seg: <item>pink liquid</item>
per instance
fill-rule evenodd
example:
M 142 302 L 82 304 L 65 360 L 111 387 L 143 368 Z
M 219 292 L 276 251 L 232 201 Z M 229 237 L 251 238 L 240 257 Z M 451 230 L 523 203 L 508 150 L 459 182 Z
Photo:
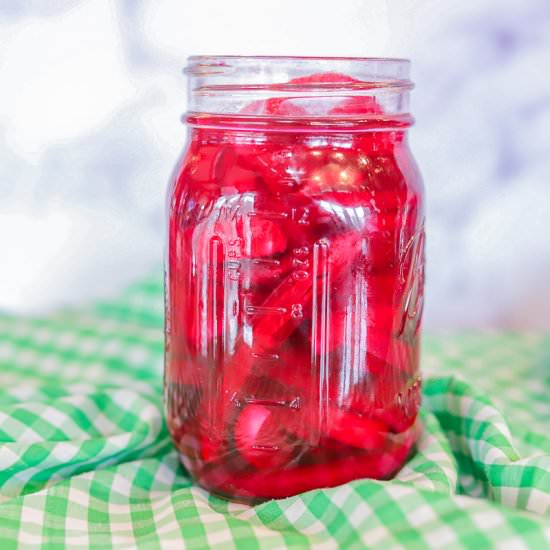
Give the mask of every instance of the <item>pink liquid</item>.
M 333 486 L 360 477 L 389 478 L 402 466 L 415 443 L 421 384 L 418 369 L 419 337 L 423 292 L 423 224 L 422 185 L 405 140 L 405 129 L 380 115 L 381 119 L 336 131 L 299 120 L 273 120 L 267 126 L 250 129 L 242 117 L 201 117 L 199 128 L 194 128 L 171 197 L 167 284 L 166 390 L 168 426 L 185 466 L 200 484 L 219 495 L 249 501 L 287 496 L 318 487 Z M 248 106 L 253 115 L 260 111 L 275 117 L 299 117 L 298 107 L 279 99 Z M 380 113 L 372 98 L 348 98 L 364 102 L 365 113 Z M 349 105 L 345 101 L 330 114 L 344 116 Z

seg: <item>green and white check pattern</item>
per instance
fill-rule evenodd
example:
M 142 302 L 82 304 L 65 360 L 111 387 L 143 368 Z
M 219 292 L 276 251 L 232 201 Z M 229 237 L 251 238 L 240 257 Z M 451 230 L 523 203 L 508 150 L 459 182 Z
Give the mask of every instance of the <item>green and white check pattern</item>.
M 542 335 L 493 333 L 430 337 L 424 339 L 423 367 L 425 374 L 424 411 L 425 431 L 416 454 L 394 480 L 389 482 L 359 480 L 337 488 L 313 491 L 296 497 L 249 507 L 219 500 L 191 483 L 171 446 L 162 413 L 162 284 L 158 279 L 133 286 L 120 300 L 76 311 L 65 311 L 45 319 L 0 317 L 0 548 L 65 547 L 274 549 L 312 547 L 316 549 L 481 548 L 550 548 L 550 342 Z

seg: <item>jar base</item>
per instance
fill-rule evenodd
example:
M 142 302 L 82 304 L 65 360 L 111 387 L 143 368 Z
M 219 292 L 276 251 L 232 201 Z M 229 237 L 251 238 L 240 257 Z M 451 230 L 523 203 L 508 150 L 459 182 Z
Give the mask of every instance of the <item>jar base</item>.
M 415 452 L 415 446 L 422 429 L 421 423 L 418 419 L 413 426 L 399 436 L 403 438 L 391 453 L 361 453 L 340 458 L 328 463 L 295 466 L 287 469 L 265 471 L 253 470 L 249 472 L 228 472 L 221 468 L 211 469 L 194 476 L 200 486 L 216 497 L 228 501 L 250 505 L 254 505 L 271 500 L 291 497 L 311 490 L 332 488 L 353 481 L 361 479 L 387 480 L 392 479 Z M 181 454 L 179 459 L 183 462 Z

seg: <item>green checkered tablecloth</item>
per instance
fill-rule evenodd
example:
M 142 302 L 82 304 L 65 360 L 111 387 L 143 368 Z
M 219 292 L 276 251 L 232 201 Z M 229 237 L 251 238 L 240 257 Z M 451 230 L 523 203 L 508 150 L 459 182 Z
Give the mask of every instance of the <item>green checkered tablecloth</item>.
M 550 347 L 543 335 L 494 333 L 425 338 L 422 364 L 425 374 L 424 411 L 425 431 L 416 454 L 392 482 L 360 480 L 332 489 L 316 490 L 299 496 L 250 507 L 219 500 L 191 483 L 171 446 L 163 419 L 161 392 L 162 356 L 162 282 L 154 280 L 133 286 L 117 301 L 43 318 L 0 317 L 0 549 L 45 545 L 49 547 L 186 548 L 367 548 L 531 548 L 550 548 Z

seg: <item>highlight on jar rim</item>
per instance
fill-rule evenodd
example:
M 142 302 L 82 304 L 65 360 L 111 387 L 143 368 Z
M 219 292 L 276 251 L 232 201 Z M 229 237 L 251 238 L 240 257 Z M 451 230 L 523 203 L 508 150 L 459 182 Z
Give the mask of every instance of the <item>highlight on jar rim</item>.
M 188 142 L 170 189 L 166 270 L 166 331 L 165 398 L 168 427 L 183 464 L 198 483 L 221 497 L 249 502 L 289 496 L 318 487 L 329 487 L 362 477 L 385 479 L 395 475 L 413 451 L 418 434 L 421 379 L 418 366 L 424 283 L 424 214 L 422 182 L 406 138 L 412 119 L 408 111 L 409 61 L 397 59 L 191 56 L 186 72 L 189 81 Z

